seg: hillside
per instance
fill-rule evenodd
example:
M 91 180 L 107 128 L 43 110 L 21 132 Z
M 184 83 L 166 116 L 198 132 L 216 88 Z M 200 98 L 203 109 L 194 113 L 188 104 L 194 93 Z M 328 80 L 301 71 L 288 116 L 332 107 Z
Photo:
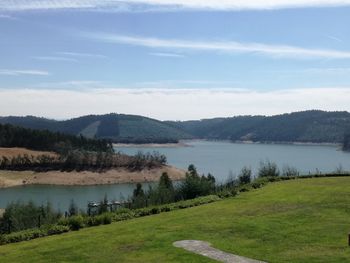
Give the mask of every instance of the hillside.
M 350 200 L 350 178 L 342 177 L 338 178 L 325 178 L 294 180 L 270 184 L 261 189 L 241 194 L 237 197 L 228 199 L 210 204 L 131 220 L 114 223 L 110 225 L 83 229 L 79 231 L 4 246 L 0 246 L 1 262 L 46 262 L 49 257 L 52 262 L 214 262 L 204 257 L 193 254 L 172 245 L 174 241 L 190 239 L 208 241 L 216 248 L 232 253 L 269 262 L 349 262 L 350 252 L 347 242 L 350 222 L 350 212 L 348 208 Z
M 140 116 L 118 114 L 96 115 L 85 116 L 64 121 L 59 121 L 51 120 L 29 116 L 25 117 L 4 117 L 0 118 L 0 123 L 8 123 L 34 129 L 46 129 L 76 135 L 81 134 L 89 138 L 104 138 L 123 143 L 171 143 L 176 142 L 181 139 L 190 139 L 195 138 L 221 140 L 244 141 L 271 142 L 303 142 L 326 143 L 343 143 L 344 139 L 344 135 L 350 131 L 350 112 L 305 111 L 268 117 L 264 116 L 242 116 L 226 118 L 218 118 L 179 122 L 169 121 L 164 122 Z
M 46 130 L 33 129 L 16 126 L 8 124 L 0 124 L 0 147 L 8 147 L 6 148 L 20 147 L 34 150 L 45 151 L 64 152 L 75 149 L 90 151 L 102 151 L 104 152 L 113 150 L 111 143 L 106 140 L 87 139 L 81 136 L 79 137 L 63 133 Z
M 165 123 L 152 119 L 140 116 L 133 115 L 113 114 L 108 114 L 106 115 L 90 115 L 63 121 L 50 120 L 31 116 L 21 117 L 4 117 L 0 118 L 0 123 L 7 123 L 33 129 L 44 129 L 75 135 L 81 134 L 88 138 L 99 138 L 110 139 L 115 142 L 132 143 L 142 143 L 153 142 L 157 143 L 176 142 L 180 139 L 188 138 L 192 138 L 192 136 L 180 130 Z
M 344 134 L 350 130 L 350 112 L 304 111 L 268 117 L 262 116 L 243 116 L 228 118 L 205 119 L 198 121 L 174 122 L 167 122 L 172 126 L 177 127 L 188 133 L 198 138 L 222 140 L 244 141 L 279 142 L 307 142 L 322 143 L 326 142 L 333 143 L 342 143 L 344 139 Z

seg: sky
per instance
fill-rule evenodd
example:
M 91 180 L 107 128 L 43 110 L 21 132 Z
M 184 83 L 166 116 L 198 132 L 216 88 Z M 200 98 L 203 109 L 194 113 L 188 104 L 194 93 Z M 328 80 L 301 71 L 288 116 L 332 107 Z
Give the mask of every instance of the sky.
M 242 115 L 272 115 L 310 109 L 350 111 L 350 0 L 220 0 L 102 0 L 1 0 L 0 8 L 0 116 L 16 115 L 31 115 L 59 119 L 65 119 L 88 114 L 120 113 L 141 115 L 164 120 L 183 120 Z

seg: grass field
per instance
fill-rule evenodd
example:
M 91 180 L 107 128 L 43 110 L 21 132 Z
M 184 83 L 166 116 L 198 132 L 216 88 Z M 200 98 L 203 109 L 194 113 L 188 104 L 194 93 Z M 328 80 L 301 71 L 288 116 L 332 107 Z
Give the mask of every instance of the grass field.
M 188 239 L 197 239 L 211 242 L 214 246 L 225 251 L 270 262 L 350 262 L 350 248 L 347 243 L 347 236 L 350 229 L 350 178 L 325 178 L 294 180 L 269 184 L 261 189 L 242 194 L 237 197 L 210 204 L 117 223 L 109 225 L 83 229 L 77 232 L 73 232 L 0 247 L 0 262 L 140 262 L 214 262 L 208 259 L 172 246 L 173 241 Z

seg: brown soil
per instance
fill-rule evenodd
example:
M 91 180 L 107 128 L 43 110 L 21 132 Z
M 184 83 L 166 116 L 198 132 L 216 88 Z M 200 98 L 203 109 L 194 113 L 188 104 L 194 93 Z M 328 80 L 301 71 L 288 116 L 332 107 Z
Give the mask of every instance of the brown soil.
M 52 152 L 40 151 L 29 150 L 24 148 L 1 148 L 0 146 L 0 157 L 3 156 L 10 158 L 15 157 L 19 155 L 25 155 L 31 156 L 31 155 L 35 157 L 37 156 L 44 155 L 57 156 L 57 154 Z
M 112 184 L 126 183 L 149 182 L 158 181 L 163 172 L 167 172 L 169 176 L 172 180 L 182 180 L 185 176 L 185 171 L 169 166 L 163 166 L 165 167 L 154 169 L 147 169 L 135 172 L 131 172 L 125 169 L 112 169 L 102 173 L 86 171 L 82 172 L 68 172 L 52 171 L 39 173 L 31 171 L 0 171 L 0 188 L 5 188 L 14 186 L 38 184 L 47 185 L 89 185 Z

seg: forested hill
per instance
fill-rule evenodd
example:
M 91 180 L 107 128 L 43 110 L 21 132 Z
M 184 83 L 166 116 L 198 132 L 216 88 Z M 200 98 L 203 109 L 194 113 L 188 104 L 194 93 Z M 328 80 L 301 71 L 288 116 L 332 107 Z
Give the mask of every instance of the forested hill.
M 77 150 L 100 152 L 113 152 L 112 144 L 109 141 L 105 140 L 88 139 L 81 136 L 77 136 L 69 135 L 57 132 L 53 132 L 46 130 L 37 130 L 15 126 L 8 124 L 0 124 L 0 147 L 19 147 L 34 150 L 47 151 L 51 151 L 59 153 L 65 153 L 73 150 Z
M 168 124 L 178 128 L 198 138 L 224 140 L 243 141 L 278 142 L 308 142 L 321 143 L 325 142 L 334 143 L 342 143 L 344 140 L 344 135 L 350 131 L 350 112 L 304 111 L 268 117 L 262 116 L 244 116 L 228 118 L 224 118 L 206 119 L 198 121 L 174 122 L 168 122 Z
M 133 143 L 163 143 L 176 142 L 180 139 L 190 139 L 192 136 L 175 127 L 171 126 L 166 123 L 157 120 L 135 115 L 111 114 L 105 115 L 93 115 L 85 116 L 64 121 L 58 121 L 30 116 L 22 117 L 4 117 L 0 118 L 0 123 L 6 123 L 32 129 L 37 129 L 41 130 L 46 129 L 52 131 L 76 135 L 82 135 L 88 138 L 110 139 L 114 142 Z
M 109 139 L 115 142 L 134 143 L 157 143 L 176 142 L 181 139 L 187 139 L 196 138 L 220 140 L 272 142 L 287 142 L 342 143 L 344 140 L 344 135 L 350 133 L 350 112 L 305 111 L 268 117 L 264 116 L 242 116 L 227 118 L 218 118 L 193 121 L 176 122 L 170 121 L 164 122 L 140 116 L 116 114 L 98 115 L 91 115 L 72 119 L 64 121 L 58 121 L 28 116 L 29 117 L 6 117 L 0 118 L 0 123 L 8 123 L 34 129 L 43 129 L 76 135 L 81 134 L 88 138 L 104 138 Z

